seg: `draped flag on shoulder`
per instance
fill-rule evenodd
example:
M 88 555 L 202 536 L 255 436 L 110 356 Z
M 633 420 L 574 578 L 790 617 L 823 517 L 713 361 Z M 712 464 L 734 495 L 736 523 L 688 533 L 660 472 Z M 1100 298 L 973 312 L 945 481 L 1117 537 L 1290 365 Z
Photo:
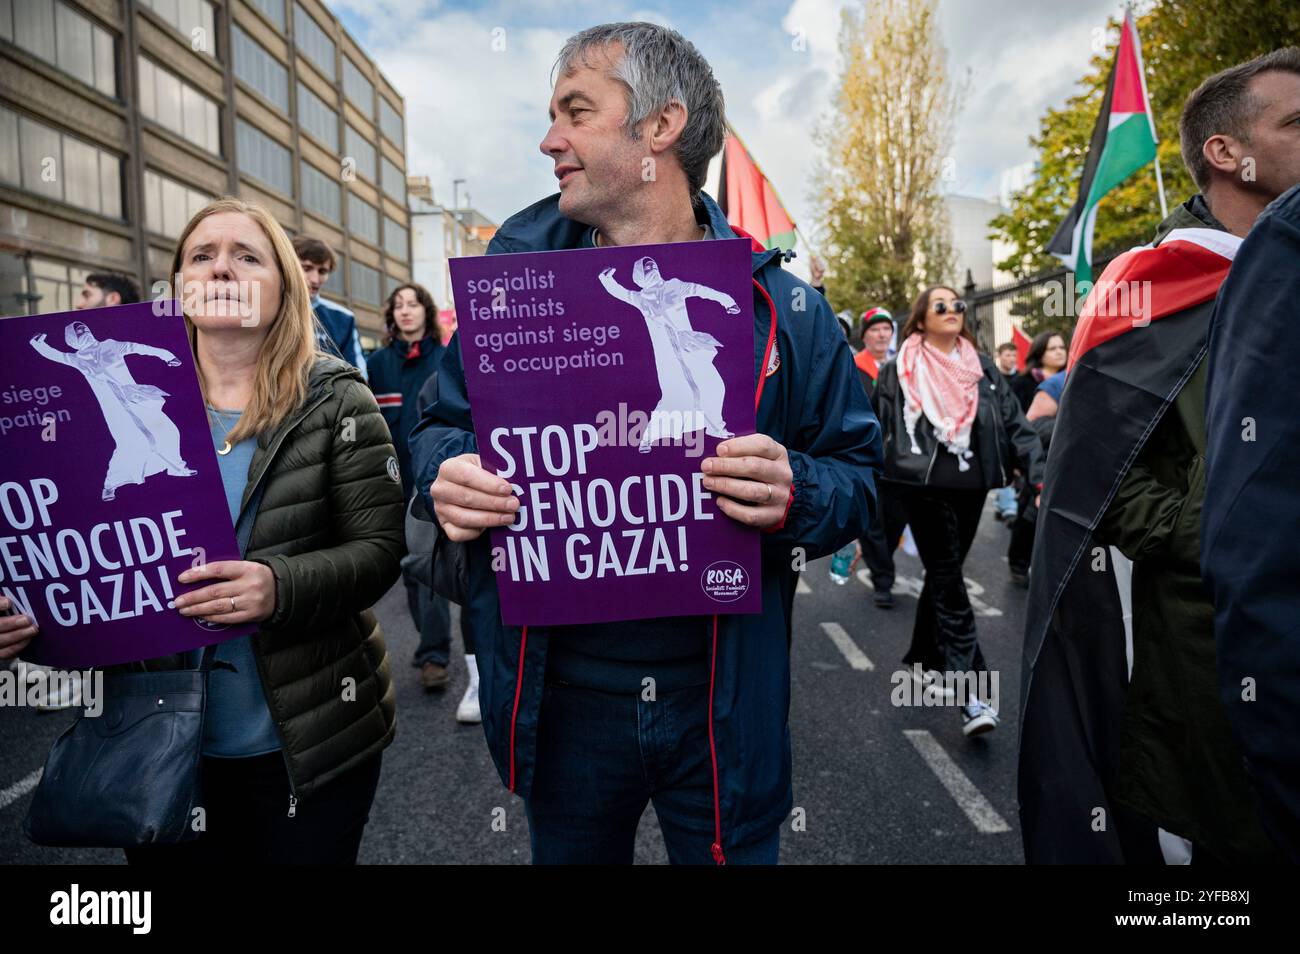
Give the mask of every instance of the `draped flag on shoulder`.
M 1241 242 L 1234 235 L 1210 228 L 1174 227 L 1155 245 L 1131 250 L 1112 261 L 1087 297 L 1071 344 L 1068 375 L 1055 425 L 1042 496 L 1031 573 L 1022 673 L 1019 796 L 1025 856 L 1028 863 L 1160 863 L 1153 826 L 1130 814 L 1110 797 L 1119 773 L 1119 738 L 1128 678 L 1125 638 L 1131 611 L 1129 565 L 1118 553 L 1095 545 L 1093 536 L 1118 488 L 1148 437 L 1205 355 L 1214 300 Z
M 1061 259 L 1075 271 L 1076 282 L 1091 281 L 1093 236 L 1097 206 L 1101 199 L 1130 175 L 1155 159 L 1157 141 L 1146 89 L 1138 36 L 1130 13 L 1126 13 L 1100 112 L 1093 130 L 1076 201 L 1047 246 L 1047 251 Z
M 773 187 L 733 129 L 728 128 L 722 159 L 717 198 L 721 209 L 732 226 L 738 227 L 768 249 L 779 248 L 787 250 L 795 246 L 796 227 Z
M 1133 249 L 1117 257 L 1112 261 L 1085 300 L 1072 340 L 1068 370 L 1094 348 L 1133 329 L 1214 298 L 1230 267 L 1240 240 L 1229 233 L 1207 228 L 1181 228 L 1171 231 L 1158 246 Z

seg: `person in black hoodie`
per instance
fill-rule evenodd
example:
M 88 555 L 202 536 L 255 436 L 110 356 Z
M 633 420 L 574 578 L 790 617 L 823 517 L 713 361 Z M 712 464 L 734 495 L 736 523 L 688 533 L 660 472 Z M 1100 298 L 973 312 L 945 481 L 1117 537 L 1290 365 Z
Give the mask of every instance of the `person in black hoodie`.
M 409 501 L 414 491 L 408 435 L 421 418 L 420 391 L 435 374 L 443 350 L 436 323 L 437 311 L 429 291 L 419 284 L 406 284 L 393 289 L 385 305 L 385 322 L 389 344 L 368 357 L 369 380 L 390 431 L 397 455 L 405 498 Z M 427 692 L 445 690 L 449 680 L 447 669 L 450 653 L 450 609 L 447 601 L 404 572 L 409 608 L 421 638 L 412 663 L 420 669 L 421 682 Z M 469 658 L 471 688 L 476 687 L 472 657 Z M 472 717 L 461 721 L 477 722 L 477 704 L 475 700 Z
M 914 625 L 912 645 L 904 660 L 916 677 L 938 690 L 936 673 L 943 673 L 943 695 L 962 704 L 965 735 L 989 732 L 998 725 L 997 709 L 984 698 L 992 684 L 977 640 L 974 616 L 961 568 L 973 540 L 988 491 L 1009 484 L 1013 468 L 1020 468 L 1040 490 L 1044 465 L 1041 444 L 993 361 L 980 352 L 965 322 L 965 304 L 951 288 L 940 286 L 921 291 L 901 332 L 899 354 L 880 368 L 873 401 L 884 435 L 885 465 L 881 481 L 905 511 L 926 573 Z

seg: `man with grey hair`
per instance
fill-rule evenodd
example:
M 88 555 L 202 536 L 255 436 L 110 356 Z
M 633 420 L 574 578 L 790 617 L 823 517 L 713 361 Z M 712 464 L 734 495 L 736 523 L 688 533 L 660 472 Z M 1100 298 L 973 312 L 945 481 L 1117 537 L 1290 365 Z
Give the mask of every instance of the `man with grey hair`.
M 441 528 L 435 560 L 464 545 L 469 595 L 464 612 L 476 632 L 484 731 L 504 784 L 525 799 L 536 863 L 628 863 L 643 810 L 652 801 L 672 863 L 775 863 L 781 824 L 792 809 L 788 652 L 796 574 L 806 560 L 830 553 L 865 530 L 874 504 L 874 474 L 881 461 L 880 429 L 855 371 L 851 352 L 825 299 L 781 268 L 782 254 L 754 244 L 752 257 L 757 433 L 728 438 L 701 464 L 705 485 L 726 517 L 762 531 L 762 613 L 750 615 L 663 618 L 606 624 L 519 629 L 502 625 L 486 529 L 511 524 L 520 505 L 507 482 L 480 466 L 458 344 L 449 347 L 439 375 L 438 396 L 410 438 L 414 471 Z M 560 192 L 510 217 L 493 238 L 488 254 L 733 238 L 738 235 L 702 187 L 709 161 L 722 147 L 725 129 L 723 95 L 710 67 L 692 44 L 670 29 L 644 22 L 596 26 L 569 39 L 559 55 L 542 153 L 553 162 Z

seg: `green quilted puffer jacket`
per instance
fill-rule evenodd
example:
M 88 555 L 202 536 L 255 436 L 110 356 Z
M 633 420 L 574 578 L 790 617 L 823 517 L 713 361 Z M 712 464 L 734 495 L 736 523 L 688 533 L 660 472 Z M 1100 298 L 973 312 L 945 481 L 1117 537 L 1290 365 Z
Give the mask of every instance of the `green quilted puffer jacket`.
M 276 579 L 276 610 L 251 639 L 265 696 L 280 735 L 293 793 L 303 801 L 332 779 L 382 751 L 395 737 L 395 699 L 385 642 L 371 608 L 398 579 L 404 548 L 404 496 L 390 432 L 367 385 L 352 365 L 333 357 L 320 357 L 312 368 L 306 402 L 272 431 L 259 436 L 241 506 L 246 505 L 258 481 L 264 482 L 263 497 L 252 528 L 246 558 L 269 566 Z M 149 670 L 189 665 L 182 654 L 148 661 Z

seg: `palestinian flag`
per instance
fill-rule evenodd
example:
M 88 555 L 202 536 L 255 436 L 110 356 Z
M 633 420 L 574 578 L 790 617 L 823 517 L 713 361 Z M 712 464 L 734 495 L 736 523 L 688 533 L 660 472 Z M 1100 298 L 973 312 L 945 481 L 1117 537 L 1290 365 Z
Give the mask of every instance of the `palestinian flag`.
M 1117 551 L 1094 544 L 1093 536 L 1115 493 L 1144 444 L 1205 355 L 1215 298 L 1241 241 L 1228 233 L 1205 227 L 1176 227 L 1197 220 L 1182 206 L 1165 223 L 1176 223 L 1155 245 L 1127 252 L 1113 261 L 1087 297 L 1072 341 L 1068 373 L 1049 452 L 1032 564 L 1022 674 L 1018 794 L 1027 863 L 1161 863 L 1154 826 L 1110 799 L 1119 771 L 1121 721 L 1128 684 L 1127 642 L 1131 639 L 1131 565 Z
M 1016 355 L 1016 369 L 1021 372 L 1025 371 L 1027 356 L 1032 343 L 1030 338 L 1026 335 L 1018 324 L 1012 324 L 1012 341 L 1015 347 Z
M 740 228 L 768 249 L 778 248 L 789 249 L 794 248 L 796 227 L 772 186 L 735 132 L 728 127 L 721 165 L 718 199 L 720 207 L 730 224 Z
M 1076 282 L 1092 281 L 1092 249 L 1096 210 L 1101 199 L 1131 174 L 1155 159 L 1157 141 L 1146 91 L 1138 36 L 1130 14 L 1126 13 L 1115 58 L 1109 77 L 1101 109 L 1093 131 L 1076 202 L 1048 244 L 1047 251 L 1060 258 L 1075 271 Z

